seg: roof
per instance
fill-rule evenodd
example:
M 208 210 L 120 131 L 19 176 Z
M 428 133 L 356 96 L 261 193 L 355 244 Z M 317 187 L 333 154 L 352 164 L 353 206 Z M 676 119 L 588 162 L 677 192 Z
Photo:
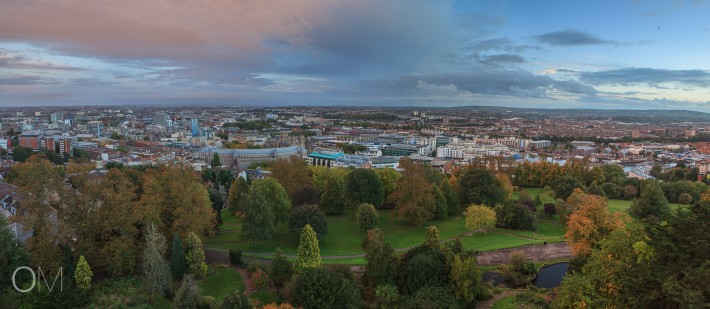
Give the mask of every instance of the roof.
M 289 147 L 278 148 L 256 149 L 232 149 L 209 147 L 202 148 L 198 151 L 201 153 L 216 153 L 220 154 L 236 156 L 245 155 L 275 155 L 287 153 L 293 153 L 301 151 L 305 152 L 304 148 L 300 146 L 291 146 Z
M 313 152 L 307 155 L 310 157 L 318 158 L 322 159 L 335 160 L 345 155 L 345 154 L 341 152 L 335 153 L 336 152 L 329 153 Z

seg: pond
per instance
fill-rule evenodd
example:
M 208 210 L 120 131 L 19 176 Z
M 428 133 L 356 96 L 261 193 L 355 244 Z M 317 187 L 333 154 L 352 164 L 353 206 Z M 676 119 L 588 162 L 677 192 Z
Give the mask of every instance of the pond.
M 563 278 L 568 270 L 568 262 L 562 262 L 543 267 L 539 270 L 537 276 L 534 281 L 534 285 L 539 288 L 552 288 L 556 287 L 560 285 Z

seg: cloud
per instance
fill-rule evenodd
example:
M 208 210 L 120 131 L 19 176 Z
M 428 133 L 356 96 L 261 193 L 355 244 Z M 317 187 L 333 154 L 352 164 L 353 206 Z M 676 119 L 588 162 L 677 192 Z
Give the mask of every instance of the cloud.
M 594 85 L 621 85 L 644 84 L 656 87 L 660 84 L 667 83 L 676 83 L 688 85 L 705 87 L 710 85 L 710 72 L 702 70 L 676 70 L 645 68 L 624 68 L 622 69 L 580 73 L 580 81 Z
M 29 85 L 42 84 L 47 82 L 40 77 L 36 76 L 13 75 L 13 76 L 4 77 L 0 77 L 0 85 Z
M 519 55 L 509 54 L 496 54 L 494 55 L 482 56 L 479 62 L 487 64 L 518 64 L 527 62 L 523 57 Z
M 592 34 L 575 30 L 561 30 L 563 31 L 558 31 L 541 34 L 533 37 L 538 42 L 556 46 L 582 46 L 589 45 L 618 44 L 617 42 L 609 40 L 602 39 Z

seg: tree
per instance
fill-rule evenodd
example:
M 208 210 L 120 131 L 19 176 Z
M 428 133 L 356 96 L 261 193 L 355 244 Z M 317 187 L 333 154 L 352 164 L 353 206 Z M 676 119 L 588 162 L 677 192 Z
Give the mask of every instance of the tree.
M 495 225 L 496 221 L 496 212 L 489 207 L 482 205 L 470 205 L 466 210 L 464 215 L 466 228 L 471 231 L 476 231 L 480 229 L 484 229 L 484 233 L 486 233 L 486 228 Z
M 616 229 L 623 228 L 624 224 L 620 216 L 609 212 L 606 198 L 595 195 L 589 195 L 580 203 L 579 208 L 569 218 L 567 224 L 568 228 L 565 236 L 575 256 L 586 256 L 591 254 L 592 249 L 598 247 L 599 242 Z
M 416 293 L 416 291 L 425 286 L 444 286 L 448 284 L 450 268 L 446 262 L 446 256 L 440 249 L 427 245 L 421 245 L 408 251 L 403 257 L 398 275 L 398 286 L 400 291 L 404 294 L 410 295 Z
M 344 213 L 347 205 L 344 196 L 345 187 L 343 178 L 335 173 L 329 173 L 324 177 L 322 193 L 320 200 L 320 207 L 325 213 L 331 215 Z
M 396 170 L 392 168 L 378 168 L 374 170 L 375 172 L 380 179 L 383 184 L 385 193 L 385 197 L 387 197 L 393 192 L 397 189 L 397 184 L 398 180 L 402 177 L 402 174 Z
M 295 207 L 305 205 L 318 205 L 320 202 L 320 196 L 321 194 L 319 190 L 315 185 L 311 184 L 307 184 L 302 186 L 290 195 L 291 201 Z
M 605 192 L 601 186 L 599 186 L 597 182 L 593 182 L 589 185 L 588 189 L 588 193 L 591 194 L 601 196 L 606 198 L 607 196 Z
M 308 225 L 314 230 L 319 240 L 328 233 L 328 223 L 324 215 L 316 205 L 305 205 L 303 206 L 292 208 L 289 224 L 289 230 L 292 235 L 299 235 L 305 226 Z
M 452 216 L 456 216 L 461 214 L 461 207 L 460 207 L 457 193 L 456 189 L 452 183 L 448 181 L 443 181 L 441 188 L 443 194 L 446 199 L 446 203 L 448 212 L 448 215 Z
M 666 219 L 670 213 L 670 208 L 668 202 L 659 186 L 654 183 L 649 183 L 644 186 L 639 198 L 634 201 L 629 209 L 630 215 L 636 219 L 654 222 L 660 222 Z
M 500 181 L 489 171 L 484 168 L 471 166 L 464 169 L 458 179 L 458 198 L 461 205 L 478 204 L 482 204 L 493 208 L 495 205 L 504 201 L 507 194 Z
M 247 197 L 244 209 L 245 219 L 242 228 L 242 235 L 247 239 L 254 241 L 254 246 L 256 245 L 256 241 L 261 240 L 271 239 L 274 230 L 277 223 L 287 220 L 289 215 L 291 206 L 286 192 L 276 179 L 270 178 L 266 178 L 254 181 Z
M 11 150 L 13 150 L 12 157 L 13 161 L 18 162 L 25 162 L 33 153 L 33 149 L 31 148 L 20 146 L 16 146 Z
M 367 234 L 365 250 L 366 254 L 365 258 L 367 262 L 365 270 L 368 280 L 372 286 L 377 286 L 383 284 L 391 284 L 395 281 L 398 259 L 391 245 L 384 240 L 384 235 L 381 229 L 376 228 L 367 231 Z
M 244 296 L 242 292 L 236 289 L 231 292 L 227 294 L 218 308 L 221 309 L 252 309 L 253 307 L 250 302 L 248 298 Z
M 345 197 L 351 207 L 353 207 L 362 203 L 369 203 L 373 205 L 378 209 L 382 207 L 385 195 L 384 186 L 382 182 L 375 172 L 371 169 L 358 168 L 348 173 L 345 179 Z
M 438 186 L 434 186 L 435 209 L 434 218 L 436 219 L 440 219 L 444 218 L 448 216 L 448 207 L 447 203 L 446 198 L 441 190 Z
M 549 218 L 550 218 L 558 213 L 557 212 L 556 205 L 553 203 L 545 203 L 543 207 L 543 213 L 547 215 L 548 217 Z
M 243 205 L 245 204 L 249 189 L 249 186 L 245 179 L 241 177 L 236 177 L 238 178 L 234 181 L 232 183 L 229 190 L 228 201 L 229 209 L 234 212 L 239 211 L 243 211 Z
M 204 278 L 207 273 L 207 266 L 205 262 L 205 254 L 204 250 L 202 246 L 202 242 L 198 235 L 192 232 L 190 232 L 187 237 L 186 242 L 185 260 L 186 260 L 188 268 L 188 272 L 198 278 Z
M 583 189 L 584 185 L 576 178 L 569 176 L 560 177 L 552 183 L 552 187 L 554 191 L 557 198 L 563 199 L 567 199 L 572 193 L 576 189 Z
M 212 209 L 214 211 L 216 218 L 216 223 L 215 228 L 222 224 L 221 212 L 223 204 L 223 199 L 221 194 L 219 191 L 209 188 L 208 191 Z
M 141 199 L 147 222 L 152 222 L 162 229 L 163 233 L 169 237 L 177 234 L 184 238 L 190 231 L 199 235 L 206 236 L 212 235 L 215 231 L 216 217 L 211 205 L 207 189 L 200 182 L 195 172 L 189 166 L 179 165 L 175 165 L 151 169 L 146 173 L 143 185 L 143 192 Z
M 81 255 L 75 269 L 74 276 L 75 282 L 78 288 L 82 290 L 87 290 L 91 288 L 91 282 L 93 273 L 89 265 L 83 255 Z
M 154 293 L 162 295 L 170 287 L 170 273 L 166 262 L 163 257 L 163 253 L 165 250 L 165 237 L 157 232 L 154 226 L 152 224 L 147 231 L 145 236 L 146 242 L 143 257 L 143 262 L 144 280 L 146 287 L 150 293 L 150 298 L 152 303 Z
M 300 235 L 299 245 L 297 251 L 297 257 L 293 268 L 298 272 L 306 270 L 320 268 L 321 264 L 320 251 L 316 234 L 310 225 L 306 224 L 304 227 Z
M 440 235 L 438 228 L 434 226 L 429 226 L 426 231 L 425 242 L 424 241 L 425 244 L 434 248 L 440 248 L 440 238 L 439 233 Z
M 270 267 L 269 275 L 270 275 L 272 282 L 274 286 L 277 290 L 277 295 L 279 295 L 279 289 L 283 287 L 285 283 L 290 280 L 293 274 L 293 266 L 283 254 L 281 249 L 277 248 L 274 257 L 274 259 Z
M 196 284 L 194 280 L 192 275 L 185 275 L 180 287 L 175 294 L 173 301 L 174 308 L 183 309 L 189 309 L 198 308 L 201 302 L 201 298 L 199 289 Z
M 410 225 L 419 226 L 434 217 L 436 210 L 436 204 L 434 192 L 434 186 L 425 179 L 425 171 L 423 165 L 415 164 L 411 159 L 403 159 L 400 163 L 400 167 L 404 169 L 402 173 L 402 177 L 398 180 L 397 189 L 391 194 L 389 198 L 395 205 L 395 209 L 394 216 L 405 219 Z
M 290 200 L 294 206 L 299 206 L 304 203 L 317 205 L 318 201 L 306 199 L 300 200 L 304 198 L 318 198 L 319 194 L 309 195 L 297 192 L 304 190 L 313 191 L 317 191 L 311 177 L 311 169 L 306 165 L 305 161 L 298 157 L 292 157 L 288 159 L 280 159 L 270 163 L 271 176 L 277 180 L 283 187 L 287 193 Z
M 459 309 L 463 308 L 456 297 L 454 297 L 453 292 L 449 287 L 441 286 L 424 286 L 416 292 L 413 296 L 406 300 L 403 308 L 410 309 L 436 309 L 440 308 L 445 309 Z
M 375 304 L 375 308 L 382 309 L 399 308 L 400 296 L 396 286 L 389 284 L 384 284 L 375 286 L 375 297 L 376 301 Z
M 170 260 L 170 269 L 173 279 L 181 282 L 188 268 L 186 260 L 185 251 L 183 247 L 182 240 L 178 235 L 174 235 L 172 242 Z
M 221 160 L 219 155 L 217 154 L 219 153 L 214 152 L 213 155 L 213 157 L 210 163 L 211 168 L 216 169 L 216 168 L 221 167 Z
M 505 193 L 505 199 L 507 199 L 511 198 L 514 191 L 514 190 L 510 177 L 504 173 L 498 173 L 497 172 L 496 177 L 499 181 L 503 190 Z
M 374 228 L 378 226 L 378 214 L 376 210 L 372 204 L 362 203 L 364 204 L 360 204 L 356 210 L 356 217 L 358 225 L 363 232 L 365 232 Z
M 0 294 L 13 288 L 12 287 L 11 281 L 5 279 L 7 278 L 12 278 L 14 270 L 19 267 L 28 265 L 29 259 L 29 255 L 20 241 L 16 237 L 6 219 L 3 215 L 0 215 L 0 278 L 5 278 L 0 281 Z M 27 282 L 25 281 L 31 278 L 25 277 L 20 277 L 22 274 L 17 273 L 17 279 L 18 286 L 22 286 L 21 284 Z
M 483 284 L 480 271 L 476 264 L 476 259 L 471 256 L 463 256 L 455 255 L 450 259 L 451 268 L 449 276 L 451 281 L 451 288 L 454 296 L 466 304 L 472 304 L 480 293 L 483 288 Z
M 623 188 L 623 194 L 624 198 L 629 199 L 635 198 L 637 196 L 638 192 L 638 190 L 636 186 L 632 185 L 628 184 L 630 185 L 625 185 Z
M 496 217 L 496 224 L 498 227 L 522 230 L 530 230 L 535 231 L 537 228 L 538 221 L 536 216 L 531 211 L 528 207 L 519 204 L 511 200 L 508 200 L 503 203 L 495 207 Z
M 299 273 L 294 282 L 294 291 L 296 303 L 305 309 L 328 308 L 334 308 L 355 309 L 361 307 L 361 296 L 352 279 L 319 267 L 305 270 Z

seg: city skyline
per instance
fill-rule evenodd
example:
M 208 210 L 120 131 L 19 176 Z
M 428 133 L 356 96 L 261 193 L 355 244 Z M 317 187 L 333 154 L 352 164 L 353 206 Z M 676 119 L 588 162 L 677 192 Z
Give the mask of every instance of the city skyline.
M 212 1 L 198 4 L 191 2 L 94 1 L 87 3 L 68 1 L 0 1 L 0 107 L 15 106 L 150 104 L 320 105 L 383 106 L 459 106 L 476 105 L 538 108 L 681 109 L 710 111 L 710 63 L 704 56 L 709 50 L 708 1 L 602 1 L 582 3 L 565 1 L 528 2 L 524 1 L 365 1 L 333 3 L 319 0 L 294 2 L 284 1 Z

